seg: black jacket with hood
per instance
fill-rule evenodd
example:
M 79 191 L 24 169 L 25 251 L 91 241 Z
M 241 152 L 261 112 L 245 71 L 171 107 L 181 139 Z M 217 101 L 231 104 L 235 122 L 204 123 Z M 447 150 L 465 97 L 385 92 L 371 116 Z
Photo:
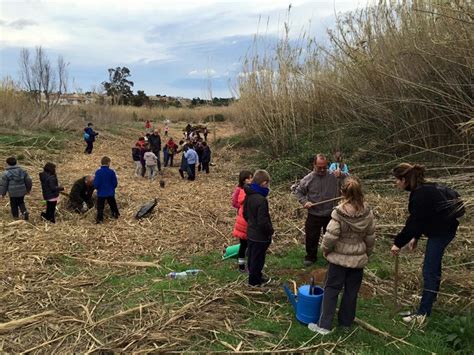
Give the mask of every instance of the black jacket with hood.
M 269 212 L 268 202 L 267 198 L 251 188 L 252 187 L 246 185 L 244 188 L 246 195 L 243 210 L 244 219 L 248 222 L 247 233 L 247 238 L 252 241 L 257 242 L 271 242 L 274 231 Z

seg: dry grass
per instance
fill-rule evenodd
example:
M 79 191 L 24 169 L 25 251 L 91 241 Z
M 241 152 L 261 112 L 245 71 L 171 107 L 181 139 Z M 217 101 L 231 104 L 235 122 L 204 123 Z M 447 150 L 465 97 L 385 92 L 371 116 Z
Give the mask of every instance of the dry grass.
M 254 345 L 256 337 L 265 343 L 258 351 L 278 352 L 330 350 L 342 345 L 352 334 L 335 341 L 318 341 L 315 337 L 295 348 L 288 345 L 286 337 L 276 338 L 270 333 L 249 328 L 246 323 L 249 317 L 288 322 L 278 311 L 282 306 L 274 297 L 281 292 L 279 285 L 261 290 L 246 289 L 244 276 L 224 284 L 208 276 L 205 283 L 191 283 L 184 289 L 171 282 L 165 289 L 152 293 L 154 284 L 132 285 L 122 288 L 109 283 L 115 278 L 139 275 L 142 269 L 158 270 L 156 283 L 164 281 L 163 275 L 169 271 L 163 262 L 169 256 L 189 266 L 194 254 L 203 255 L 222 250 L 222 246 L 236 243 L 231 235 L 235 214 L 229 202 L 235 178 L 249 151 L 234 151 L 229 145 L 215 152 L 211 176 L 200 175 L 195 183 L 180 180 L 176 168 L 165 169 L 166 189 L 161 189 L 158 183 L 133 177 L 129 149 L 138 133 L 132 130 L 123 135 L 102 134 L 92 156 L 82 154 L 82 142 L 73 142 L 57 157 L 59 181 L 69 188 L 78 177 L 96 170 L 100 156 L 109 155 L 119 178 L 117 198 L 122 216 L 118 221 L 107 220 L 104 225 L 94 225 L 94 211 L 81 216 L 67 212 L 62 201 L 59 205 L 58 224 L 52 225 L 40 221 L 38 217 L 42 208 L 37 173 L 44 162 L 41 152 L 30 151 L 25 164 L 34 179 L 34 191 L 26 200 L 32 216 L 32 223 L 12 222 L 4 199 L 1 211 L 1 232 L 0 326 L 1 351 L 49 353 L 107 351 L 147 352 L 154 351 L 206 351 L 217 344 L 231 351 L 257 351 Z M 460 234 L 448 251 L 444 281 L 457 291 L 440 295 L 438 307 L 468 307 L 473 285 L 472 268 L 460 261 L 469 259 L 472 252 L 470 237 L 473 232 L 472 224 L 464 223 Z M 277 232 L 270 253 L 278 255 L 303 242 L 304 216 L 297 213 L 298 204 L 286 190 L 274 190 L 270 198 L 271 211 Z M 385 196 L 377 193 L 377 187 L 371 186 L 368 198 L 379 220 L 378 255 L 388 254 L 387 233 L 398 229 L 405 217 L 406 196 Z M 401 292 L 405 301 L 418 294 L 422 251 L 402 258 L 404 277 L 401 283 Z M 377 276 L 375 270 L 368 269 L 365 282 L 372 296 L 391 296 L 391 281 Z M 142 221 L 135 220 L 134 216 L 140 205 L 156 197 L 159 201 L 156 212 Z M 234 133 L 230 126 L 221 125 L 217 137 Z M 225 337 L 238 334 L 241 343 L 232 346 Z M 223 268 L 217 259 L 212 268 Z M 292 275 L 282 273 L 282 280 Z M 457 184 L 467 183 L 459 177 Z

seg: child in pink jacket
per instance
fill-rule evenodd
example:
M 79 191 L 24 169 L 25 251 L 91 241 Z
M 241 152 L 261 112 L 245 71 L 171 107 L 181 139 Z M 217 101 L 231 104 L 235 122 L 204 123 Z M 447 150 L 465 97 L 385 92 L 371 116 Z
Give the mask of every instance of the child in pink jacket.
M 246 272 L 245 259 L 245 255 L 247 247 L 247 223 L 243 216 L 243 205 L 246 195 L 244 189 L 244 185 L 248 184 L 252 181 L 253 175 L 250 171 L 244 170 L 239 173 L 239 183 L 234 192 L 232 196 L 232 206 L 238 209 L 235 225 L 233 231 L 234 237 L 239 238 L 240 242 L 240 246 L 238 256 L 238 263 L 240 272 Z

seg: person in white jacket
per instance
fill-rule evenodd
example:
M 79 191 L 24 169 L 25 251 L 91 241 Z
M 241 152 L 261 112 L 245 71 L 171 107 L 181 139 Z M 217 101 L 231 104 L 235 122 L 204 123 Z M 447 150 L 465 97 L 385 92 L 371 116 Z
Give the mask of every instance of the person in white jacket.
M 148 171 L 150 181 L 151 180 L 153 180 L 155 176 L 155 168 L 157 165 L 158 157 L 148 148 L 147 148 L 144 154 L 144 158 L 147 171 Z

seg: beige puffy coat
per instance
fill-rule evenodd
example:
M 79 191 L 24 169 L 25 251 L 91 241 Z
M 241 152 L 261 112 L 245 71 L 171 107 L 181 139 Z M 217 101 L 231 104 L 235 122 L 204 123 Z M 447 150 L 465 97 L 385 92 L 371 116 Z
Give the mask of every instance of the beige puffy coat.
M 351 205 L 341 205 L 334 209 L 331 215 L 332 218 L 327 227 L 322 243 L 322 251 L 327 254 L 326 259 L 331 263 L 345 267 L 352 268 L 363 268 L 368 262 L 368 257 L 371 253 L 373 249 L 375 241 L 375 223 L 372 211 L 367 206 L 362 213 L 356 213 L 352 207 Z

